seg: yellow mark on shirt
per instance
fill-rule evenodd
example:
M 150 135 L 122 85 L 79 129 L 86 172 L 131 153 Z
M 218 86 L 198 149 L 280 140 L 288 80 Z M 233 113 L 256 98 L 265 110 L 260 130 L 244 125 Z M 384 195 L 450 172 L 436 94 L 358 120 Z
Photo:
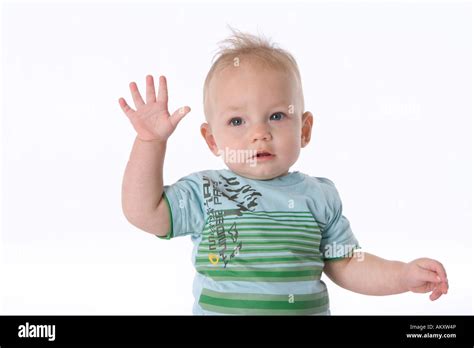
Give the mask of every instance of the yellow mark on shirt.
M 213 253 L 209 254 L 208 255 L 209 261 L 214 265 L 218 263 L 219 261 L 219 256 L 215 254 L 211 254 Z

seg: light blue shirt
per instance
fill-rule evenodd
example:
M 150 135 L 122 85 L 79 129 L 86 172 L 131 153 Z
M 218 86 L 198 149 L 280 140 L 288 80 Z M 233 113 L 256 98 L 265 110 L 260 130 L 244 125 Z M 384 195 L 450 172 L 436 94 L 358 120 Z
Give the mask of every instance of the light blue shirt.
M 192 261 L 197 271 L 193 288 L 195 299 L 193 314 L 284 315 L 299 315 L 303 314 L 320 315 L 330 314 L 329 303 L 326 286 L 321 279 L 324 262 L 350 256 L 359 245 L 350 227 L 349 221 L 343 216 L 341 200 L 333 183 L 329 179 L 312 177 L 299 172 L 291 172 L 286 175 L 268 180 L 256 180 L 242 177 L 227 169 L 196 172 L 180 179 L 175 184 L 164 186 L 164 196 L 168 204 L 171 218 L 171 229 L 165 239 L 190 235 L 194 245 Z

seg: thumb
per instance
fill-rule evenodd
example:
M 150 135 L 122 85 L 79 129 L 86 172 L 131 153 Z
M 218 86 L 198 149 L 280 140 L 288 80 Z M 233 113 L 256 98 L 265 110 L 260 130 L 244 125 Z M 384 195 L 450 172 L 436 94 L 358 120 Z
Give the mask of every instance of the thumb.
M 173 113 L 170 118 L 170 122 L 172 123 L 173 127 L 176 127 L 177 125 L 181 120 L 187 114 L 191 111 L 191 108 L 189 106 L 185 106 L 180 108 Z

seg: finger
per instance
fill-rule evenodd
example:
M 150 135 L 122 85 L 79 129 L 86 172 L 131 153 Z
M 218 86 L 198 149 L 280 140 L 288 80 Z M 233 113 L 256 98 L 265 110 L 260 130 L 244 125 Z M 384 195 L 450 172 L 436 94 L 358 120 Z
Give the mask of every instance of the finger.
M 159 81 L 159 89 L 157 98 L 157 102 L 160 103 L 163 109 L 167 109 L 168 107 L 168 94 L 167 81 L 165 77 L 166 76 L 160 76 Z
M 410 291 L 417 293 L 424 293 L 428 292 L 433 291 L 436 286 L 436 285 L 431 286 L 432 283 L 424 283 L 424 284 L 418 287 L 412 288 L 412 290 Z
M 442 294 L 442 293 L 439 289 L 435 289 L 430 296 L 430 300 L 433 301 L 437 300 Z
M 187 114 L 191 111 L 190 107 L 186 106 L 177 110 L 171 115 L 170 120 L 170 121 L 175 128 L 177 125 L 181 120 Z
M 429 259 L 421 259 L 419 265 L 422 267 L 429 270 L 434 271 L 439 275 L 442 281 L 446 281 L 447 283 L 447 276 L 446 271 L 443 265 L 439 262 L 435 260 Z
M 435 270 L 442 280 L 443 282 L 447 282 L 447 274 L 445 269 L 443 265 L 439 262 L 435 260 L 434 259 L 432 265 L 434 269 L 432 270 Z
M 441 285 L 441 291 L 444 293 L 442 294 L 447 294 L 449 287 L 449 286 L 448 282 L 442 282 Z
M 155 91 L 154 80 L 152 75 L 148 75 L 146 78 L 146 101 L 147 103 L 152 102 L 156 102 L 156 96 Z
M 441 282 L 441 278 L 435 272 L 431 271 L 421 268 L 419 268 L 418 275 L 420 281 L 423 281 L 435 283 L 439 283 Z
M 130 117 L 131 115 L 134 111 L 127 103 L 124 98 L 119 98 L 119 104 L 121 108 L 127 117 Z
M 135 106 L 137 109 L 141 106 L 145 104 L 138 90 L 138 88 L 135 82 L 131 82 L 129 86 L 130 86 L 130 89 Z

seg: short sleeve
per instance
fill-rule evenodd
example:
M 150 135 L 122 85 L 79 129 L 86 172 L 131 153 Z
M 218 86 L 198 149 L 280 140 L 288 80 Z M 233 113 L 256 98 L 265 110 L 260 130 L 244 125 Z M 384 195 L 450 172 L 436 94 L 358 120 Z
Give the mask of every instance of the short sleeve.
M 324 260 L 335 260 L 350 257 L 355 249 L 360 248 L 358 241 L 353 233 L 349 222 L 342 212 L 342 203 L 338 192 L 333 182 L 328 179 L 322 178 L 318 178 L 321 184 L 321 188 L 326 199 L 324 214 L 325 220 L 322 227 L 322 237 L 320 247 Z
M 194 173 L 180 179 L 175 183 L 171 185 L 164 185 L 163 197 L 167 203 L 170 215 L 170 229 L 167 235 L 162 237 L 156 236 L 161 239 L 169 239 L 182 236 L 191 235 L 199 235 L 203 229 L 205 221 L 205 213 L 202 200 L 202 178 L 198 173 Z

